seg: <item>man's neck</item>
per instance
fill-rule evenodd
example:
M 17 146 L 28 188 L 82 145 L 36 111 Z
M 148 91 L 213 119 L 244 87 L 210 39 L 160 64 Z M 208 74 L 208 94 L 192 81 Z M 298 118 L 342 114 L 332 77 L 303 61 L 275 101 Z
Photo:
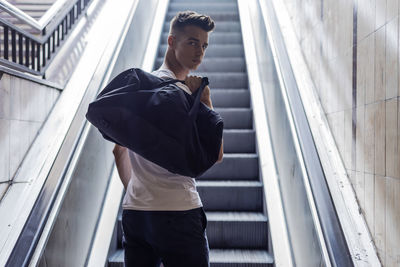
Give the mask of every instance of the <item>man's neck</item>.
M 185 80 L 187 75 L 189 74 L 189 69 L 184 68 L 176 59 L 176 58 L 172 51 L 167 51 L 162 67 L 164 67 L 172 71 L 175 75 L 177 79 L 181 80 Z

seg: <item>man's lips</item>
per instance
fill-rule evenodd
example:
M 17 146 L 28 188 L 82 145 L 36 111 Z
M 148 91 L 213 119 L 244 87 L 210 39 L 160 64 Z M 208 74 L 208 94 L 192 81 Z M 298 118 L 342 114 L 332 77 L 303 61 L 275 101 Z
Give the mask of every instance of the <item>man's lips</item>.
M 193 59 L 192 62 L 196 63 L 200 63 L 202 61 L 199 59 Z

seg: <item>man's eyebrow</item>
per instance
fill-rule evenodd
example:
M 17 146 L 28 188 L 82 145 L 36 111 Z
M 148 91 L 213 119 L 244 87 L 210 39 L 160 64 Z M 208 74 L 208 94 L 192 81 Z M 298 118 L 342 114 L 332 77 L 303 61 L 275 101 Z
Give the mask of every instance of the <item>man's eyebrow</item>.
M 192 37 L 189 37 L 188 40 L 193 40 L 199 42 L 200 42 L 200 40 L 196 38 Z
M 188 40 L 192 40 L 195 41 L 200 42 L 200 40 L 196 38 L 192 37 L 189 37 Z M 208 46 L 208 43 L 207 42 L 204 44 Z

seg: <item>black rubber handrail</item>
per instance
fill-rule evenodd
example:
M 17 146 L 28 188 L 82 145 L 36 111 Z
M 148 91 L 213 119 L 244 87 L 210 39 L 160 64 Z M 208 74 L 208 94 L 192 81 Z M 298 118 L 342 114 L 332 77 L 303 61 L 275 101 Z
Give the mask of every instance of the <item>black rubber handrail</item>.
M 297 84 L 281 33 L 273 6 L 272 1 L 265 1 L 267 6 L 268 18 L 263 18 L 269 20 L 272 29 L 275 43 L 276 51 L 284 83 L 296 130 L 301 150 L 315 203 L 322 231 L 325 240 L 325 244 L 332 266 L 340 267 L 354 266 L 344 234 L 332 199 L 318 153 L 303 105 Z

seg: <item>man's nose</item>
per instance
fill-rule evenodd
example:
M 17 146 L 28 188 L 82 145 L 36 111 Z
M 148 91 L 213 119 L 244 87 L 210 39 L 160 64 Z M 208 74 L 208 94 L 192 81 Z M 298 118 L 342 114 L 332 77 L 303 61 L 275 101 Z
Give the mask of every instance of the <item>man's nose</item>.
M 197 50 L 198 56 L 203 56 L 205 51 L 205 48 L 201 46 L 199 46 L 199 48 Z

